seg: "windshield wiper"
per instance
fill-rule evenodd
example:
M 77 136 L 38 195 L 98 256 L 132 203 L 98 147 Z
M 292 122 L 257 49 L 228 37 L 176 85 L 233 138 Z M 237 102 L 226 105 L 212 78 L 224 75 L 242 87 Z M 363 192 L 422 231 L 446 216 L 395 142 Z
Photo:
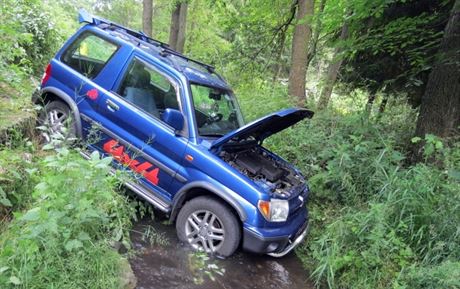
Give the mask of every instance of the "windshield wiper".
M 220 137 L 224 136 L 224 134 L 218 133 L 209 133 L 205 134 L 200 134 L 200 136 L 209 137 Z

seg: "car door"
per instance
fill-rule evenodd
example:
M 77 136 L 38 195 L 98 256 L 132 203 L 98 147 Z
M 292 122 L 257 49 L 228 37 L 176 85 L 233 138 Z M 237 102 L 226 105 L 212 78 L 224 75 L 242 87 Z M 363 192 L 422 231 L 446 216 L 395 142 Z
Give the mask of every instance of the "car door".
M 187 130 L 178 132 L 161 120 L 162 113 L 167 108 L 181 110 L 180 92 L 178 82 L 173 76 L 148 63 L 141 56 L 134 53 L 126 65 L 119 79 L 111 91 L 103 91 L 100 96 L 98 110 L 101 120 L 100 124 L 101 128 L 95 139 L 93 146 L 107 154 L 114 156 L 115 160 L 124 167 L 136 172 L 135 176 L 139 182 L 167 202 L 172 201 L 172 196 L 168 190 L 173 179 L 185 182 L 185 178 L 176 173 L 182 162 L 184 153 L 188 143 Z

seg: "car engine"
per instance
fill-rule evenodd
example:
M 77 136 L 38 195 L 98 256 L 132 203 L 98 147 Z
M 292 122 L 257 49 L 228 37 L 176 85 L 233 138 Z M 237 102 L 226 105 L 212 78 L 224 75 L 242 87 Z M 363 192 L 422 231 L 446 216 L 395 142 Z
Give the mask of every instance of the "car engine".
M 287 198 L 305 183 L 304 178 L 293 170 L 285 165 L 284 162 L 272 158 L 269 153 L 259 147 L 253 147 L 249 149 L 233 152 L 222 151 L 219 156 L 225 161 L 245 175 L 253 180 L 259 186 L 277 196 Z

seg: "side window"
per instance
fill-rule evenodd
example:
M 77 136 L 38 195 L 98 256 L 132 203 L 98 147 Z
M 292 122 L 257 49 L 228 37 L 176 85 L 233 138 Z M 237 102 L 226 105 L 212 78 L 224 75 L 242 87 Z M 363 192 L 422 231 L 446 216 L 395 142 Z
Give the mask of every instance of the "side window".
M 117 92 L 120 95 L 128 101 L 150 114 L 160 119 L 163 111 L 167 108 L 179 109 L 179 105 L 177 99 L 176 91 L 169 79 L 152 69 L 142 62 L 136 59 L 134 59 L 130 65 Z
M 89 78 L 93 78 L 99 74 L 99 73 L 118 48 L 118 46 L 99 37 L 93 34 L 85 33 L 76 40 L 63 54 L 62 61 L 71 67 Z

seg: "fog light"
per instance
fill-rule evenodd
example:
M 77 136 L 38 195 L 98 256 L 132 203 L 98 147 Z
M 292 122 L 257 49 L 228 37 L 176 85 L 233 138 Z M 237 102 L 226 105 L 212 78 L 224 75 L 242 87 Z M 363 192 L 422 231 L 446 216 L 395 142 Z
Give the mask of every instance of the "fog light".
M 277 248 L 278 250 L 278 243 L 273 243 L 275 242 L 271 243 L 267 246 L 267 252 L 274 252 Z

